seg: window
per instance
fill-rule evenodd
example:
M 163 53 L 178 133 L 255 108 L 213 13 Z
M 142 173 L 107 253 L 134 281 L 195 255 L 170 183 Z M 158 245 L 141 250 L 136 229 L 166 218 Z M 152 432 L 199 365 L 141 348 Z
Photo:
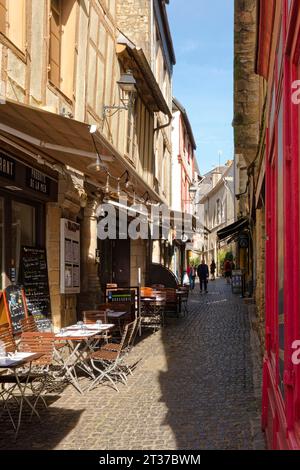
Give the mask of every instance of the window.
M 50 53 L 49 62 L 49 78 L 53 84 L 59 87 L 60 85 L 60 81 L 61 43 L 61 15 L 60 0 L 51 0 L 51 6 L 50 29 L 50 36 L 49 55 Z
M 75 55 L 76 23 L 76 0 L 51 0 L 50 27 L 49 54 L 49 79 L 51 83 L 61 90 L 69 98 L 73 98 L 73 83 L 74 77 Z
M 216 205 L 216 224 L 219 225 L 221 224 L 221 203 L 220 199 L 218 199 Z
M 160 62 L 161 58 L 160 43 L 160 36 L 157 28 L 156 27 L 155 46 L 155 67 L 156 79 L 159 84 L 160 82 Z
M 12 205 L 12 231 L 11 235 L 12 253 L 12 265 L 16 270 L 16 279 L 18 279 L 21 248 L 23 246 L 35 246 L 36 242 L 36 210 L 33 206 L 19 202 L 13 200 Z
M 129 108 L 128 112 L 127 125 L 127 132 L 126 149 L 126 153 L 130 158 L 133 161 L 135 161 L 136 155 L 137 140 L 136 123 L 136 105 L 133 105 L 135 106 Z
M 114 94 L 115 89 L 113 85 L 119 76 L 119 71 L 117 67 L 114 40 L 112 36 L 105 26 L 105 21 L 96 9 L 91 6 L 90 13 L 89 39 L 88 50 L 88 63 L 87 86 L 87 103 L 93 114 L 100 117 L 102 112 L 103 104 L 108 105 L 116 103 L 118 99 Z M 127 124 L 125 120 L 125 136 L 127 132 L 126 128 Z M 127 151 L 125 147 L 124 152 Z
M 226 222 L 225 209 L 225 203 L 224 201 L 221 205 L 221 222 L 224 223 Z
M 24 50 L 26 41 L 25 37 L 26 29 L 26 0 L 0 0 L 0 31 L 9 38 L 12 43 L 22 51 Z

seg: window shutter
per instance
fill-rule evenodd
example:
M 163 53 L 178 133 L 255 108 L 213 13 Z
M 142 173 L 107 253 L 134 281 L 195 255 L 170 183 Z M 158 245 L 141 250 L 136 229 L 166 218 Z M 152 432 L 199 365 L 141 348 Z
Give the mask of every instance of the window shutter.
M 60 30 L 60 16 L 59 12 L 52 8 L 50 22 L 50 35 L 49 58 L 49 64 L 50 68 L 49 73 L 49 78 L 55 86 L 60 87 L 60 43 L 61 39 Z
M 0 32 L 4 33 L 5 35 L 6 31 L 6 21 L 7 23 L 6 15 L 7 11 L 6 8 L 6 0 L 0 0 Z

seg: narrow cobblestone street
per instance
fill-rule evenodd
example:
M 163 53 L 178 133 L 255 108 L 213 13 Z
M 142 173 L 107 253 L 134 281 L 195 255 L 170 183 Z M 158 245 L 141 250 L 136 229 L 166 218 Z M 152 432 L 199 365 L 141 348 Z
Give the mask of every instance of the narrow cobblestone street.
M 42 410 L 42 423 L 35 418 L 30 423 L 24 419 L 17 443 L 13 443 L 10 422 L 0 426 L 0 448 L 39 449 L 201 449 L 264 449 L 264 440 L 259 428 L 259 402 L 255 399 L 252 376 L 253 370 L 250 343 L 250 329 L 247 308 L 239 297 L 231 295 L 231 288 L 222 279 L 209 283 L 209 294 L 200 296 L 198 286 L 190 296 L 189 313 L 185 318 L 168 319 L 166 327 L 157 333 L 143 336 L 134 349 L 130 357 L 131 362 L 139 361 L 133 377 L 129 377 L 128 386 L 120 385 L 120 394 L 106 386 L 100 386 L 92 392 L 81 396 L 70 386 L 60 396 L 54 397 L 48 410 Z

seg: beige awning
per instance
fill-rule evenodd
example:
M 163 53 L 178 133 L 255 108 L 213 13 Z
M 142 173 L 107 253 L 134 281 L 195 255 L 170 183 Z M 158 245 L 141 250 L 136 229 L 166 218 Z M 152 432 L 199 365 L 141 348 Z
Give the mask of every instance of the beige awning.
M 5 104 L 0 105 L 0 134 L 15 143 L 23 146 L 53 163 L 60 163 L 71 167 L 83 173 L 93 181 L 101 185 L 105 185 L 106 175 L 104 170 L 100 172 L 87 168 L 90 164 L 95 162 L 97 155 L 93 143 L 88 124 L 43 110 L 7 100 Z M 105 138 L 98 129 L 94 135 L 98 152 L 110 173 L 115 177 L 120 177 L 125 170 L 129 170 L 137 194 L 143 194 L 147 190 L 152 200 L 161 201 L 159 196 L 141 177 L 132 166 Z

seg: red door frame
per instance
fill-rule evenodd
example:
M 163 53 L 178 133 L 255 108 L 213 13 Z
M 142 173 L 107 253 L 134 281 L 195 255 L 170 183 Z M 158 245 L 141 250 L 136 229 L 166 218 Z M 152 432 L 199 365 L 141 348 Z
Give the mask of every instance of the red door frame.
M 262 424 L 266 432 L 269 447 L 276 449 L 300 449 L 300 366 L 294 366 L 291 359 L 293 354 L 292 344 L 294 340 L 300 339 L 300 321 L 299 317 L 300 307 L 299 295 L 300 277 L 300 261 L 299 242 L 300 238 L 299 219 L 299 107 L 292 104 L 292 81 L 299 79 L 300 45 L 300 16 L 298 0 L 294 0 L 291 6 L 290 15 L 288 15 L 288 0 L 283 0 L 283 8 L 282 25 L 285 48 L 283 60 L 283 81 L 277 82 L 277 63 L 275 73 L 276 112 L 274 120 L 274 128 L 267 131 L 266 196 L 266 228 L 267 232 L 266 251 L 266 352 L 264 360 L 263 375 Z M 279 388 L 278 285 L 278 230 L 277 210 L 278 186 L 277 182 L 278 172 L 278 115 L 281 103 L 281 95 L 283 99 L 283 154 L 284 234 L 284 379 L 284 398 Z
M 291 83 L 300 78 L 300 21 L 299 2 L 294 0 L 288 24 L 287 45 L 286 51 L 287 53 L 287 75 L 289 79 L 286 83 L 286 94 L 290 93 L 289 105 L 288 110 L 289 110 L 290 138 L 288 151 L 289 161 L 287 179 L 290 183 L 290 188 L 293 188 L 293 194 L 290 194 L 290 205 L 292 209 L 292 217 L 290 225 L 290 242 L 291 250 L 290 254 L 292 263 L 289 281 L 291 283 L 292 293 L 290 297 L 291 303 L 291 324 L 289 342 L 289 356 L 291 359 L 293 352 L 292 345 L 293 341 L 300 339 L 300 302 L 299 297 L 300 275 L 300 255 L 299 242 L 300 238 L 299 185 L 299 158 L 300 154 L 299 141 L 299 135 L 300 131 L 299 120 L 300 104 L 294 105 L 291 98 Z M 290 358 L 289 370 L 292 392 L 289 410 L 290 425 L 292 429 L 291 438 L 292 440 L 296 434 L 297 438 L 298 450 L 300 446 L 300 366 L 293 365 Z

